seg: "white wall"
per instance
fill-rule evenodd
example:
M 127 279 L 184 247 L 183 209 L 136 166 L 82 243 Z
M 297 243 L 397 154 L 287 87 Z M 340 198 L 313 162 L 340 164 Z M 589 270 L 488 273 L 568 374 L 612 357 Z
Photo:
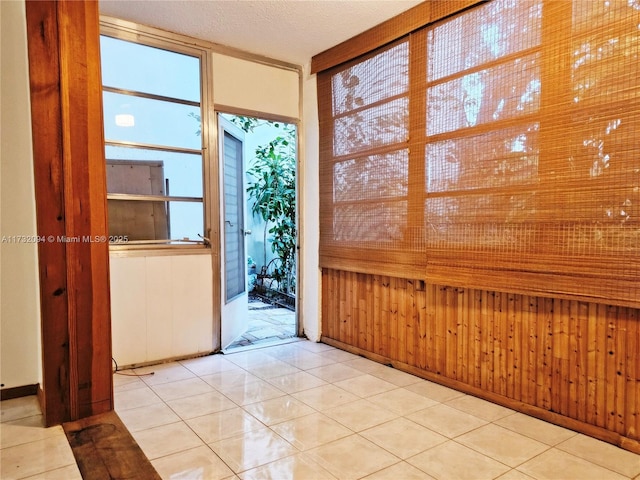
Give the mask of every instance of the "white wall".
M 211 255 L 206 252 L 198 255 L 142 256 L 121 257 L 111 254 L 110 263 L 113 356 L 119 366 L 137 364 L 201 353 L 210 353 L 213 349 L 213 311 L 212 302 L 213 280 L 211 273 Z
M 214 101 L 216 105 L 230 106 L 259 112 L 275 114 L 292 118 L 299 118 L 299 85 L 297 72 L 219 54 L 215 53 L 213 57 L 213 83 Z
M 0 236 L 9 237 L 16 235 L 34 236 L 36 232 L 34 186 L 26 31 L 25 1 L 0 1 L 0 98 L 1 102 L 0 133 Z M 6 237 L 0 246 L 0 383 L 5 388 L 41 383 L 41 373 L 39 287 L 36 243 L 7 243 Z
M 319 141 L 316 75 L 309 75 L 310 65 L 306 65 L 303 74 L 303 104 L 301 165 L 300 169 L 301 175 L 300 184 L 302 210 L 300 216 L 303 230 L 301 242 L 301 260 L 303 272 L 301 299 L 303 304 L 301 314 L 305 334 L 311 341 L 319 341 L 321 332 L 321 316 L 320 301 L 321 281 L 319 264 Z

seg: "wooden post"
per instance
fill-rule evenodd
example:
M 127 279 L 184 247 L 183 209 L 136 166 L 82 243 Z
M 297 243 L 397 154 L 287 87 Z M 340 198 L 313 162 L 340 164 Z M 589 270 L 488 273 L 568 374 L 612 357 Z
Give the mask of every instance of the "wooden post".
M 30 78 L 33 144 L 38 235 L 45 240 L 39 244 L 42 333 L 43 378 L 43 411 L 47 426 L 113 410 L 107 216 L 100 59 L 98 3 L 93 1 L 26 1 Z

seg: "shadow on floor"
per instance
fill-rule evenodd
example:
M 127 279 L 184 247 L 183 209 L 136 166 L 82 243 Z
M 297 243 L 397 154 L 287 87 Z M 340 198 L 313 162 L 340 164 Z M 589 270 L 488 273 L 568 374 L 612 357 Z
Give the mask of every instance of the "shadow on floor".
M 294 311 L 274 305 L 263 302 L 262 300 L 250 297 L 249 302 L 248 314 L 249 318 L 247 331 L 224 350 L 227 351 L 234 349 L 258 346 L 263 346 L 296 338 L 296 316 Z

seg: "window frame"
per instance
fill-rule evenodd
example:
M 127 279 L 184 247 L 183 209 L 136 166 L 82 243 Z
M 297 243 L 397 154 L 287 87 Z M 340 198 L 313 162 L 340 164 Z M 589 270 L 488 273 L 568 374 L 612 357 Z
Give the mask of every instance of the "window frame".
M 202 240 L 177 241 L 163 240 L 124 241 L 116 237 L 109 244 L 110 251 L 124 256 L 129 252 L 150 250 L 165 254 L 200 253 L 211 248 L 211 241 L 217 233 L 213 219 L 217 214 L 215 200 L 217 196 L 216 182 L 211 180 L 218 174 L 210 145 L 215 145 L 216 137 L 213 114 L 212 69 L 211 50 L 204 45 L 200 45 L 189 38 L 111 17 L 100 15 L 100 35 L 197 58 L 200 63 L 200 82 L 201 148 L 196 149 L 122 141 L 104 140 L 105 146 L 126 147 L 189 154 L 197 154 L 201 156 L 202 172 L 202 206 L 203 214 L 202 225 L 203 231 Z M 140 98 L 169 101 L 173 103 L 195 106 L 197 102 L 143 92 L 139 92 L 102 85 L 102 92 L 124 93 Z M 193 197 L 166 195 L 161 200 L 165 202 L 200 202 L 199 198 Z M 106 201 L 129 200 L 139 200 L 140 195 L 108 193 Z M 157 196 L 151 196 L 145 201 L 158 202 Z

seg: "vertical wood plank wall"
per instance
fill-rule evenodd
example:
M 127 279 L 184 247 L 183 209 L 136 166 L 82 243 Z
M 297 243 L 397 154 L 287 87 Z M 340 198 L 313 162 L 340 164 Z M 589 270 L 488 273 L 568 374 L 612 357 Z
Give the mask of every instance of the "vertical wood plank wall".
M 596 437 L 640 454 L 640 311 L 636 309 L 565 300 L 426 284 L 422 281 L 323 269 L 322 278 L 322 341 L 395 366 L 401 369 Z

